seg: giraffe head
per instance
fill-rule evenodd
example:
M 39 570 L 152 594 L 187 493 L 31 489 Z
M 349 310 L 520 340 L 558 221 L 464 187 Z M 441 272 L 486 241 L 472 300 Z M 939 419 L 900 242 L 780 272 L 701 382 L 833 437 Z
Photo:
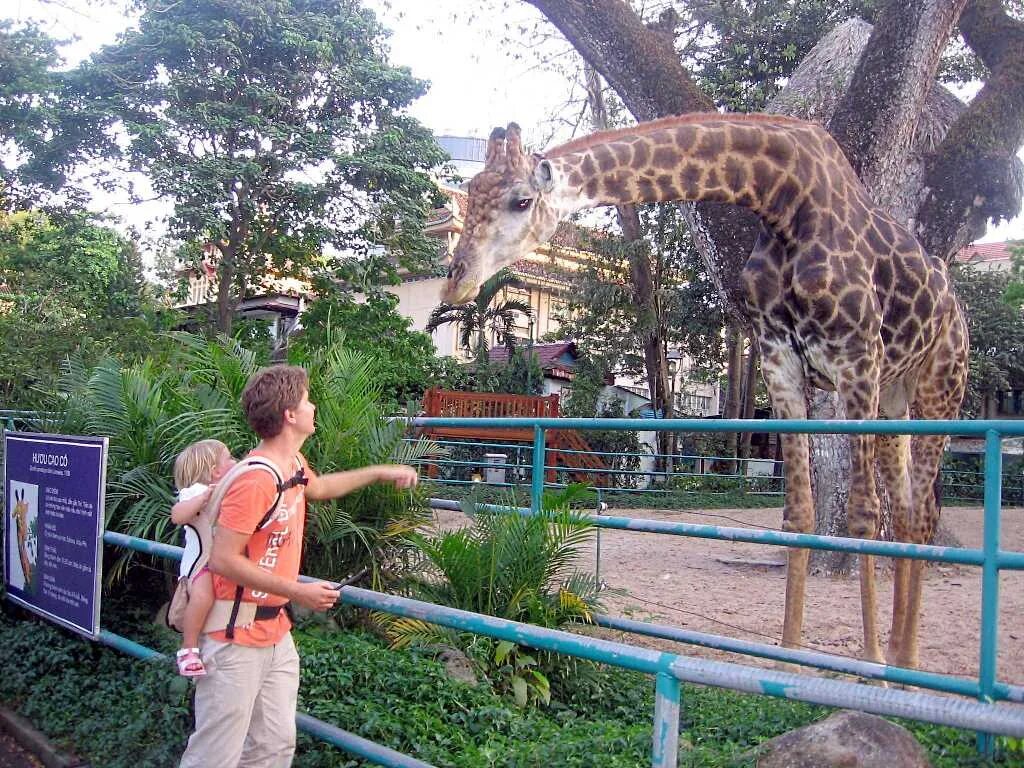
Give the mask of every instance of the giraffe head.
M 28 504 L 24 496 L 24 490 L 15 491 L 15 506 L 12 515 L 18 526 L 19 533 L 23 527 L 27 525 Z
M 556 171 L 551 162 L 537 155 L 528 156 L 523 153 L 519 126 L 512 122 L 506 129 L 494 128 L 489 139 L 484 169 L 469 182 L 469 198 L 463 231 L 453 254 L 446 284 L 442 292 L 442 301 L 452 304 L 463 304 L 475 298 L 482 282 L 500 269 L 521 259 L 552 236 L 563 214 L 554 199 Z

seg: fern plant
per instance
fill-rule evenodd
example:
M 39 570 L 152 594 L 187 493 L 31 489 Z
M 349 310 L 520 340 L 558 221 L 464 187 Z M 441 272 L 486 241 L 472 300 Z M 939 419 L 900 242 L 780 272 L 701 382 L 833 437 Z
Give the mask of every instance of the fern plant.
M 381 463 L 415 464 L 444 452 L 436 442 L 424 439 L 405 441 L 406 425 L 404 420 L 386 418 L 382 412 L 380 387 L 374 379 L 375 362 L 361 354 L 347 350 L 338 342 L 315 351 L 305 363 L 310 377 L 310 398 L 317 406 L 317 431 L 306 443 L 304 451 L 312 466 L 321 473 L 345 470 Z M 384 577 L 390 563 L 406 545 L 406 536 L 430 518 L 425 486 L 402 490 L 382 485 L 372 485 L 340 499 L 315 505 L 310 522 L 313 538 L 306 556 L 309 571 L 325 578 L 339 579 L 365 568 L 372 569 L 376 584 Z
M 110 360 L 90 368 L 75 360 L 68 360 L 47 430 L 109 437 L 106 528 L 144 538 L 174 543 L 179 534 L 168 518 L 174 495 L 172 472 L 174 458 L 187 445 L 203 438 L 219 438 L 238 457 L 257 444 L 241 412 L 240 396 L 248 379 L 266 360 L 235 340 L 178 333 L 172 335 L 177 346 L 172 367 L 160 369 L 149 360 L 129 367 Z M 373 383 L 373 362 L 334 343 L 308 360 L 294 360 L 309 371 L 311 399 L 317 404 L 317 433 L 303 448 L 313 467 L 321 472 L 345 470 L 376 463 L 412 463 L 441 450 L 431 441 L 403 443 L 404 423 L 385 420 L 379 406 L 379 392 Z M 372 487 L 340 501 L 310 506 L 311 533 L 304 570 L 323 578 L 339 578 L 366 567 L 377 574 L 395 546 L 403 545 L 405 534 L 424 520 L 427 512 L 425 492 Z M 133 556 L 127 551 L 107 573 L 112 579 L 123 575 Z
M 571 624 L 592 623 L 594 611 L 599 608 L 598 585 L 593 575 L 576 571 L 580 548 L 590 541 L 595 529 L 589 521 L 568 509 L 568 497 L 546 497 L 547 506 L 539 513 L 530 516 L 479 509 L 473 500 L 462 505 L 475 524 L 462 529 L 430 535 L 414 532 L 407 538 L 423 559 L 420 571 L 406 580 L 405 587 L 409 595 L 429 602 L 549 628 L 561 628 Z M 413 644 L 461 646 L 498 685 L 511 691 L 519 705 L 550 699 L 549 675 L 564 668 L 555 656 L 516 645 L 483 640 L 421 621 L 379 614 L 375 617 L 394 648 Z

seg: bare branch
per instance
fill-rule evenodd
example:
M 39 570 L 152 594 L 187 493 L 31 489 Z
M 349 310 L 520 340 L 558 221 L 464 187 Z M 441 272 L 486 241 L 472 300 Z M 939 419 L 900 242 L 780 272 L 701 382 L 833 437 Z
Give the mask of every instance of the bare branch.
M 960 28 L 968 44 L 980 57 L 992 73 L 969 107 L 951 128 L 928 164 L 926 182 L 929 192 L 918 212 L 917 236 L 928 251 L 947 260 L 963 246 L 984 233 L 988 220 L 1010 219 L 1020 212 L 1022 191 L 1022 169 L 1014 155 L 1024 143 L 1024 24 L 1010 17 L 998 0 L 970 0 L 961 15 Z

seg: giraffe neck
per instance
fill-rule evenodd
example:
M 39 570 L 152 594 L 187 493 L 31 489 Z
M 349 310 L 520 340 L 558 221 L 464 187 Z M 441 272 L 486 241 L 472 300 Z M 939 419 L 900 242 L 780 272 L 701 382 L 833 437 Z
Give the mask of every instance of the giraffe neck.
M 846 197 L 846 184 L 857 182 L 851 170 L 843 168 L 841 152 L 821 127 L 783 117 L 702 115 L 698 119 L 676 118 L 648 124 L 637 130 L 613 131 L 556 148 L 546 155 L 558 171 L 562 186 L 558 197 L 560 207 L 569 211 L 600 205 L 678 201 L 711 201 L 740 205 L 756 212 L 769 227 L 784 237 L 797 237 L 797 214 L 809 200 L 817 211 L 831 210 L 830 190 Z

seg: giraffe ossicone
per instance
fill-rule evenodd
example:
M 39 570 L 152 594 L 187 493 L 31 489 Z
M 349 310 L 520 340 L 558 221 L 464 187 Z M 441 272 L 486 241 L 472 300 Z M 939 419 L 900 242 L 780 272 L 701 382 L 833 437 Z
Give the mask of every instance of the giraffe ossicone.
M 513 123 L 490 134 L 484 169 L 470 181 L 468 210 L 441 298 L 459 304 L 474 298 L 485 278 L 520 259 L 553 236 L 559 222 L 577 210 L 601 205 L 678 201 L 713 201 L 744 206 L 760 216 L 761 231 L 740 277 L 759 343 L 763 370 L 775 413 L 781 418 L 806 418 L 805 384 L 838 392 L 849 418 L 956 418 L 966 387 L 968 347 L 966 325 L 943 262 L 927 254 L 907 229 L 874 203 L 836 143 L 820 125 L 775 115 L 687 114 L 584 137 L 536 156 L 524 153 L 519 127 Z M 872 538 L 877 534 L 879 505 L 873 469 L 875 457 L 892 502 L 896 539 L 917 543 L 928 542 L 939 520 L 932 488 L 947 438 L 851 436 L 852 466 L 847 512 L 850 535 Z M 917 667 L 922 562 L 899 559 L 896 565 L 892 622 L 887 657 L 890 664 Z M 787 485 L 783 528 L 798 532 L 814 532 L 807 436 L 789 435 L 782 437 Z M 793 647 L 801 641 L 808 550 L 789 550 L 783 644 Z M 865 657 L 880 662 L 873 557 L 863 556 L 860 570 Z

